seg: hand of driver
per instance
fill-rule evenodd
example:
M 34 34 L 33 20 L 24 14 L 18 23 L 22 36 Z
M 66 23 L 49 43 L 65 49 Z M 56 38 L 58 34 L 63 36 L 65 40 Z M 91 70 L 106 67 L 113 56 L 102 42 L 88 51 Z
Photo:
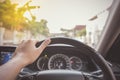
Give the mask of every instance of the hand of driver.
M 37 49 L 35 46 L 35 44 L 39 41 L 29 40 L 20 42 L 22 43 L 16 48 L 13 58 L 18 58 L 23 61 L 23 62 L 25 66 L 32 63 L 39 57 L 42 52 L 51 41 L 50 39 L 46 39 Z

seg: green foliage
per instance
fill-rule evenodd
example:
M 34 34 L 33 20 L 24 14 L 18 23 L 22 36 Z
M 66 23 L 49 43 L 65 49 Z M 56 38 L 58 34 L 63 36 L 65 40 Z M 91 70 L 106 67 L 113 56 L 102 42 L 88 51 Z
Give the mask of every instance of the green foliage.
M 31 21 L 29 24 L 28 30 L 30 30 L 33 36 L 34 35 L 35 36 L 41 34 L 48 36 L 49 32 L 49 29 L 47 27 L 47 21 L 43 19 L 39 22 L 37 22 Z
M 0 2 L 0 22 L 3 22 L 3 25 L 4 27 L 9 29 L 11 25 L 12 27 L 16 25 L 15 21 L 15 17 L 16 11 L 15 13 L 17 4 L 11 4 L 10 0 L 5 0 L 4 2 Z
M 14 30 L 14 29 L 18 30 L 23 27 L 21 27 L 23 23 L 24 25 L 26 22 L 26 18 L 22 15 L 26 12 L 25 11 L 21 6 L 21 8 L 17 8 L 17 4 L 13 4 L 9 1 L 11 0 L 5 0 L 4 2 L 0 2 L 0 22 L 4 23 L 3 24 L 3 28 L 4 26 L 5 28 Z
M 79 31 L 78 31 L 76 35 L 79 36 L 85 36 L 86 34 L 86 29 L 85 28 L 83 29 Z
M 5 0 L 4 2 L 0 2 L 0 22 L 4 23 L 3 24 L 3 28 L 4 27 L 11 30 L 23 30 L 21 31 L 26 30 L 32 31 L 31 32 L 34 36 L 38 34 L 48 35 L 49 31 L 47 27 L 47 21 L 43 19 L 39 22 L 34 21 L 36 20 L 36 17 L 33 15 L 32 14 L 30 11 L 32 9 L 34 9 L 37 7 L 35 6 L 29 6 L 29 3 L 31 2 L 28 2 L 24 5 L 21 7 L 17 8 L 17 4 L 13 4 L 9 1 L 11 0 Z M 32 21 L 31 21 L 23 16 L 26 11 L 29 11 L 30 14 L 32 18 Z

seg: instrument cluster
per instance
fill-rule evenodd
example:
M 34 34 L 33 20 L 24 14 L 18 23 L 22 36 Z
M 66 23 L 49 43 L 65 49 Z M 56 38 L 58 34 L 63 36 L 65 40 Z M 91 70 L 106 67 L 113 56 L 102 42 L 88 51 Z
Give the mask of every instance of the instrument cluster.
M 49 57 L 46 55 L 45 55 L 41 57 L 37 60 L 37 68 L 42 71 L 42 70 L 46 70 L 49 69 L 47 70 L 58 69 L 62 69 L 75 70 L 79 70 L 77 71 L 81 70 L 81 69 L 83 65 L 82 59 L 76 56 L 73 56 L 69 57 L 68 55 L 64 54 L 56 54 L 52 55 L 51 57 Z

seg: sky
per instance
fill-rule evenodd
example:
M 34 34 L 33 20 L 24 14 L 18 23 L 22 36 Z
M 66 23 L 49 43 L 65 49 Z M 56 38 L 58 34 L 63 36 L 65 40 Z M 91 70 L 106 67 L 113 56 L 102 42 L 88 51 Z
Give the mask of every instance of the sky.
M 32 0 L 31 4 L 29 5 L 33 5 L 40 6 L 40 7 L 41 8 L 30 11 L 36 16 L 38 22 L 39 21 L 42 19 L 46 19 L 48 21 L 47 25 L 51 33 L 56 33 L 60 32 L 60 28 L 71 29 L 75 27 L 77 25 L 85 25 L 88 21 L 88 19 L 97 14 L 111 5 L 112 1 L 113 0 Z M 23 5 L 28 1 L 30 0 L 28 0 L 10 0 L 14 3 L 18 3 L 20 7 L 21 6 Z M 23 16 L 25 16 L 29 18 L 30 18 L 30 14 L 26 12 L 27 13 Z

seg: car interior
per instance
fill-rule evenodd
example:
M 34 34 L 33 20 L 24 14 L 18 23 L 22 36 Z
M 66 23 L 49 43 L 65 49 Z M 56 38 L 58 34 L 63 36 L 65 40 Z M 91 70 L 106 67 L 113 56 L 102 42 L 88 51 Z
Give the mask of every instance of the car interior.
M 113 0 L 112 6 L 110 7 L 109 12 L 108 18 L 106 24 L 105 23 L 105 28 L 102 32 L 102 34 L 98 43 L 96 49 L 93 48 L 77 40 L 71 38 L 63 37 L 53 37 L 51 38 L 51 42 L 38 58 L 35 62 L 23 68 L 19 74 L 18 75 L 16 80 L 120 80 L 120 0 Z M 4 54 L 11 53 L 8 55 L 12 55 L 14 52 L 17 46 L 18 45 L 12 46 L 7 46 L 1 45 L 0 48 L 0 65 L 3 65 L 4 63 L 2 59 L 6 56 L 9 56 Z M 40 46 L 40 44 L 45 40 L 42 40 L 35 45 L 36 47 Z

